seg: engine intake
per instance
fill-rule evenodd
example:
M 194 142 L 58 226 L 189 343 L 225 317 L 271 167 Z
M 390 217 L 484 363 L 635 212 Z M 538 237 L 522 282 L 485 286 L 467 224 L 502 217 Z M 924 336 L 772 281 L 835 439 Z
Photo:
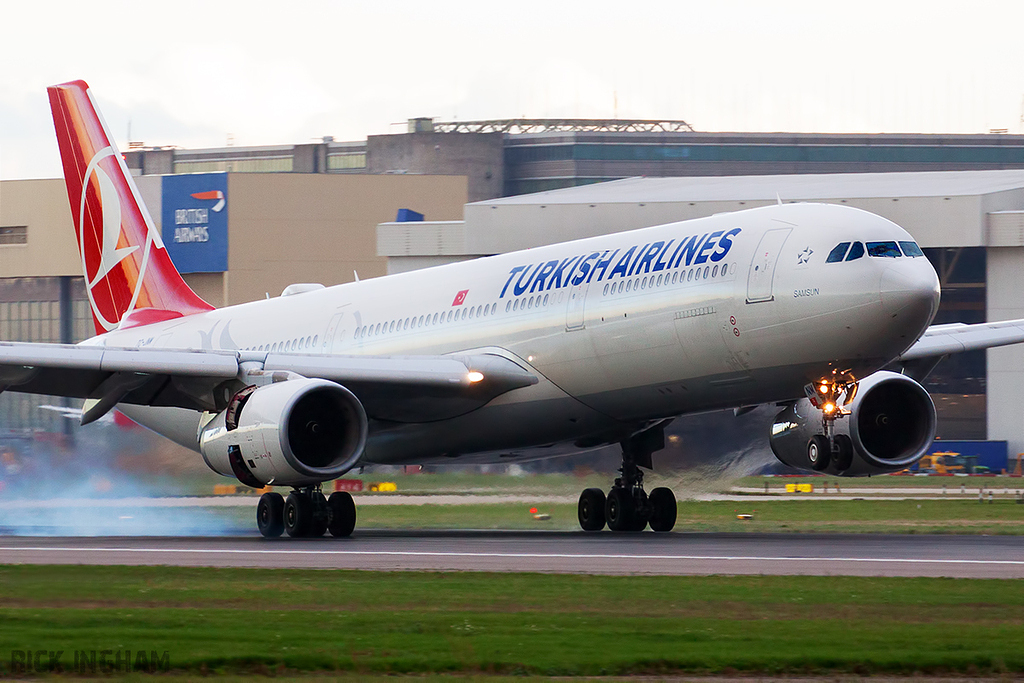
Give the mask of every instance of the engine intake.
M 294 486 L 313 484 L 335 478 L 352 468 L 362 455 L 368 432 L 367 418 L 363 407 L 354 394 L 339 384 L 325 380 L 302 378 L 266 385 L 246 393 L 240 392 L 229 407 L 200 429 L 200 449 L 208 466 L 222 475 L 235 477 L 247 485 L 277 484 Z
M 835 422 L 836 435 L 848 435 L 852 444 L 853 457 L 848 467 L 840 468 L 843 459 L 834 459 L 825 471 L 831 474 L 845 476 L 862 476 L 892 472 L 906 468 L 923 457 L 934 438 L 936 427 L 936 411 L 928 392 L 913 379 L 896 373 L 881 370 L 860 381 L 853 401 L 846 408 L 851 414 Z M 812 435 L 822 433 L 821 412 L 805 398 L 779 412 L 773 424 L 769 441 L 775 456 L 785 464 L 802 469 L 812 469 L 807 446 Z

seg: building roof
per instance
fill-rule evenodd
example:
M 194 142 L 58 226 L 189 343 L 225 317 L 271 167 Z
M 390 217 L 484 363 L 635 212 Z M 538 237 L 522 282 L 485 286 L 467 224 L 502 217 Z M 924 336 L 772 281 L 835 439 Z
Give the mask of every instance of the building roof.
M 1008 170 L 812 174 L 657 178 L 639 177 L 483 201 L 478 205 L 503 206 L 545 204 L 593 204 L 727 201 L 770 201 L 778 197 L 784 201 L 803 201 L 841 198 L 974 196 L 1024 188 L 1024 170 Z

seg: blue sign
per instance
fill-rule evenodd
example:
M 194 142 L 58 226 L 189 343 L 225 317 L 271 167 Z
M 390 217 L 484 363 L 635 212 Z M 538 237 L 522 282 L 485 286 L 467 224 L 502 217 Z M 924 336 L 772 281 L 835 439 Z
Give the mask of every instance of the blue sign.
M 162 178 L 162 238 L 168 254 L 180 273 L 214 272 L 225 272 L 228 268 L 228 218 L 227 173 L 210 173 L 166 176 Z

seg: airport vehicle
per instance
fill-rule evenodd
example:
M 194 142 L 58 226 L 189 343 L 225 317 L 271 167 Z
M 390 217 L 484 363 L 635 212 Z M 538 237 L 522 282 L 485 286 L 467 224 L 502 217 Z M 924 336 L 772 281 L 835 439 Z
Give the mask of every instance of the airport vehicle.
M 846 477 L 898 471 L 921 459 L 935 434 L 935 408 L 919 381 L 944 354 L 1024 341 L 1024 321 L 930 327 L 941 294 L 935 272 L 909 234 L 887 219 L 839 204 L 781 204 L 587 239 L 331 287 L 291 285 L 278 297 L 215 310 L 189 289 L 173 265 L 84 81 L 48 88 L 97 336 L 77 345 L 0 343 L 0 389 L 84 398 L 82 423 L 92 422 L 116 406 L 132 419 L 200 453 L 212 470 L 251 486 L 292 487 L 288 500 L 273 492 L 259 500 L 257 525 L 264 536 L 350 535 L 357 520 L 354 503 L 345 491 L 325 499 L 320 484 L 366 463 L 504 462 L 618 443 L 622 450 L 621 474 L 609 491 L 586 489 L 579 498 L 579 521 L 584 530 L 672 530 L 676 516 L 676 499 L 667 487 L 645 492 L 642 475 L 663 443 L 666 422 L 686 413 L 777 403 L 782 407 L 768 437 L 775 454 L 787 464 Z

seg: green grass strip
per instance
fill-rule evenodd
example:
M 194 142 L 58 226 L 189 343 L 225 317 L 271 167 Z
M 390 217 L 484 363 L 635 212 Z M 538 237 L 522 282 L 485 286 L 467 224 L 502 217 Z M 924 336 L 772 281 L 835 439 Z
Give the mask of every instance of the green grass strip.
M 1024 581 L 834 577 L 628 577 L 461 573 L 382 573 L 324 570 L 199 569 L 163 567 L 5 566 L 0 569 L 0 671 L 10 673 L 11 651 L 30 650 L 168 652 L 171 668 L 177 671 L 243 673 L 303 672 L 606 675 L 681 673 L 1024 673 Z

